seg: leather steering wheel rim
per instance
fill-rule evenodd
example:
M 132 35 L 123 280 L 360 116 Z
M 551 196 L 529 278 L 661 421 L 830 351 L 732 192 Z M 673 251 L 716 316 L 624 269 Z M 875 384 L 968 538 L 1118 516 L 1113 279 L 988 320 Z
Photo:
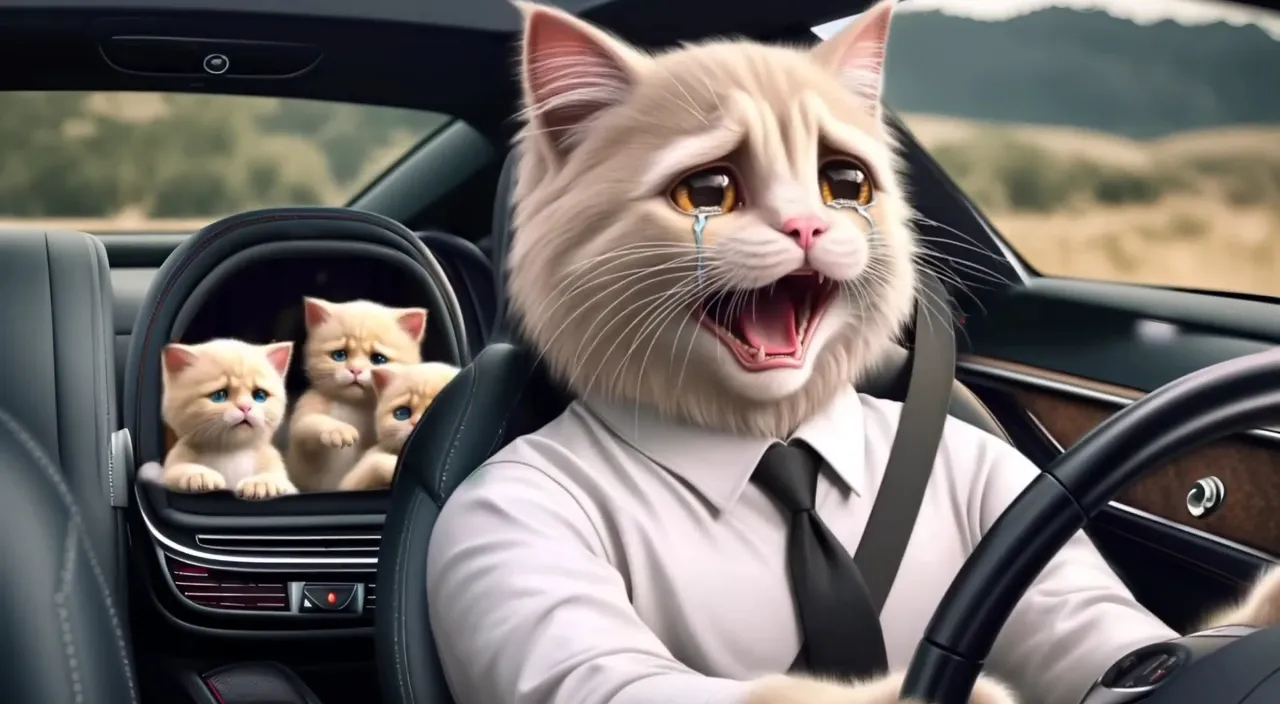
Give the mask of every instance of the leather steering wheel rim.
M 1056 460 L 1022 492 L 992 526 L 956 576 L 934 614 L 913 657 L 901 691 L 902 698 L 939 704 L 965 704 L 996 638 L 1021 597 L 1052 558 L 1087 521 L 1133 480 L 1170 458 L 1239 431 L 1250 429 L 1280 417 L 1280 348 L 1224 362 L 1187 375 L 1147 395 L 1109 418 Z

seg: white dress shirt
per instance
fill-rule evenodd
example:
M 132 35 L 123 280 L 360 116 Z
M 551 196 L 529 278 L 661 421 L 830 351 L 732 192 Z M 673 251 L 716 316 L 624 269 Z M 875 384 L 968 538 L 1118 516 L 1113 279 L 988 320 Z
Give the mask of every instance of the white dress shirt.
M 548 426 L 507 446 L 465 481 L 444 506 L 430 543 L 427 572 L 430 619 L 448 683 L 459 704 L 739 704 L 751 679 L 786 671 L 799 652 L 800 636 L 786 566 L 787 517 L 748 479 L 772 440 L 741 437 L 663 421 L 642 408 L 594 402 L 577 402 Z M 1018 605 L 997 641 L 986 667 L 1035 704 L 1076 704 L 1092 682 L 1126 651 L 1178 635 L 1140 606 L 1083 534 L 1077 534 L 1053 560 Z M 1039 471 L 1011 446 L 961 421 L 949 419 L 912 538 L 881 616 L 890 669 L 905 669 L 941 597 L 978 540 Z M 902 404 L 859 395 L 851 388 L 795 432 L 825 458 L 833 473 L 818 481 L 817 512 L 852 555 L 856 551 L 883 475 Z

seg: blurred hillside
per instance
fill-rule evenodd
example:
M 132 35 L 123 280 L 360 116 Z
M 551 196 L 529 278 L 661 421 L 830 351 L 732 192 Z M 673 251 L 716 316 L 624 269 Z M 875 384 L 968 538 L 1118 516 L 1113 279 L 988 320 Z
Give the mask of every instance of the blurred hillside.
M 1280 124 L 1280 44 L 1255 25 L 1235 27 L 1223 23 L 1187 27 L 1170 21 L 1144 26 L 1100 12 L 1050 8 L 999 22 L 983 22 L 935 12 L 901 13 L 895 20 L 887 60 L 886 101 L 900 111 L 1019 123 L 1063 124 L 1144 139 L 1181 131 L 1239 124 Z
M 443 124 L 443 116 L 410 111 L 292 100 L 202 95 L 41 92 L 0 94 L 0 219 L 29 218 L 214 218 L 245 209 L 283 205 L 340 205 L 423 136 Z

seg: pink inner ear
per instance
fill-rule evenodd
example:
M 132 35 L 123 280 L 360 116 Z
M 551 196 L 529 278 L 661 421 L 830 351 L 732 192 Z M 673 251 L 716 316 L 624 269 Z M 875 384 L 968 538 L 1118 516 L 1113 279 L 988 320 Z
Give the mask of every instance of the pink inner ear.
M 292 342 L 280 343 L 269 346 L 266 355 L 268 360 L 275 369 L 283 378 L 287 373 L 292 352 Z
M 304 298 L 305 319 L 306 325 L 309 329 L 318 325 L 326 321 L 330 317 L 330 313 L 325 303 L 318 299 L 308 298 Z
M 411 337 L 420 343 L 425 333 L 425 328 L 427 317 L 427 311 L 424 309 L 410 309 L 401 312 L 397 320 L 401 328 Z
M 833 44 L 835 68 L 846 87 L 864 100 L 870 101 L 878 112 L 883 86 L 883 71 L 894 6 L 892 1 L 882 1 L 840 34 L 827 42 Z
M 393 373 L 389 370 L 385 368 L 374 368 L 371 371 L 373 385 L 376 391 L 381 392 L 388 386 L 393 378 Z
M 524 41 L 525 70 L 530 112 L 542 121 L 554 139 L 564 141 L 576 127 L 602 109 L 625 101 L 631 81 L 627 71 L 613 54 L 575 20 L 550 11 L 534 9 L 529 16 Z
M 196 358 L 195 353 L 186 348 L 176 345 L 168 345 L 163 348 L 162 361 L 165 371 L 171 374 L 176 374 L 184 370 L 193 364 Z

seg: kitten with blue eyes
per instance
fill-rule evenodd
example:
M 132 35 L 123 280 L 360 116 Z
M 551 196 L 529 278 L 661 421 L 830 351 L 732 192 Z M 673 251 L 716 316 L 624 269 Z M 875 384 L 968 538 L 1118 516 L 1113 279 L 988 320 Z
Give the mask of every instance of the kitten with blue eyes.
M 290 420 L 287 462 L 292 480 L 304 492 L 333 491 L 368 449 L 377 442 L 374 413 L 377 398 L 373 386 L 373 371 L 390 363 L 416 364 L 421 362 L 420 346 L 425 334 L 428 311 L 423 308 L 392 308 L 364 300 L 337 303 L 315 298 L 304 298 L 306 330 L 305 359 L 309 388 L 298 400 Z
M 423 414 L 442 390 L 460 372 L 456 366 L 438 362 L 426 362 L 414 365 L 390 365 L 372 370 L 372 382 L 377 398 L 375 417 L 377 444 L 370 448 L 340 483 L 339 490 L 350 491 L 382 489 L 391 487 L 399 453 Z
M 167 455 L 158 482 L 172 491 L 188 493 L 215 492 L 232 486 L 238 496 L 248 499 L 266 499 L 298 492 L 288 476 L 282 456 L 272 443 L 272 438 L 284 419 L 287 401 L 284 380 L 292 354 L 292 341 L 259 346 L 232 339 L 219 339 L 196 345 L 170 344 L 162 352 L 163 395 L 161 415 L 178 439 Z

